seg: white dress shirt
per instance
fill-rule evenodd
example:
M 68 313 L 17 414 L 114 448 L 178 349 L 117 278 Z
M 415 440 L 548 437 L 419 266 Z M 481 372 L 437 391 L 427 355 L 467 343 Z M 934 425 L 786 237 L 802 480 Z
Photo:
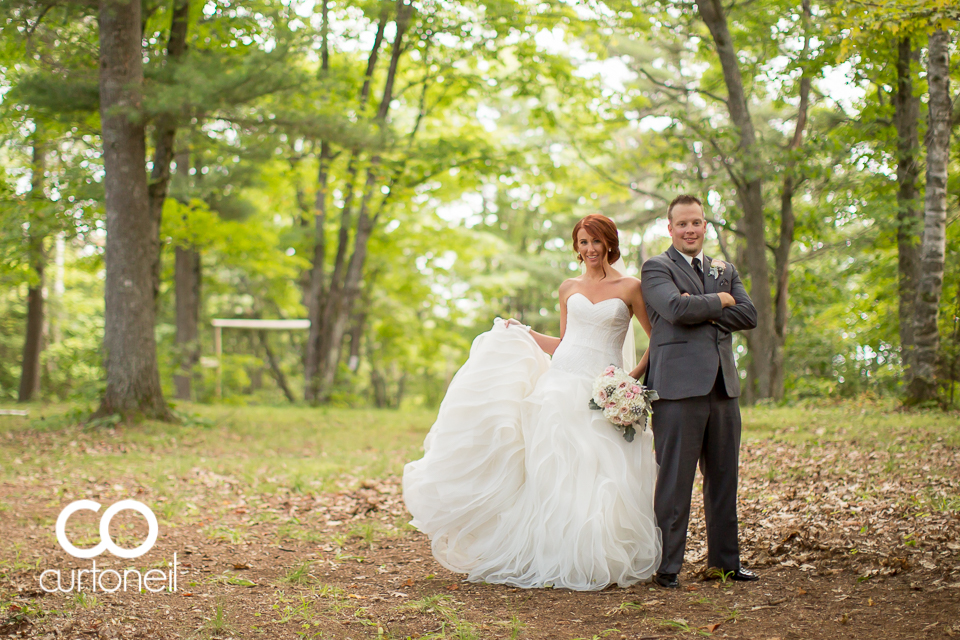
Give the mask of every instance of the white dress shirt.
M 684 258 L 692 268 L 692 262 L 694 258 L 699 258 L 700 262 L 701 269 L 704 270 L 704 256 L 702 250 L 697 256 L 690 256 L 682 252 L 679 252 Z

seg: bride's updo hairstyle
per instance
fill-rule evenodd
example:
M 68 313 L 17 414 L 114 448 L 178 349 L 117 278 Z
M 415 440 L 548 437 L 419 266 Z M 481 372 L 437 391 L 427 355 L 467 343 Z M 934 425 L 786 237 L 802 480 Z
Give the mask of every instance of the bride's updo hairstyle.
M 586 230 L 589 235 L 602 241 L 608 252 L 608 263 L 612 265 L 620 258 L 619 239 L 616 224 L 609 218 L 599 214 L 590 214 L 578 221 L 573 230 L 572 236 L 574 249 L 577 253 L 577 258 L 580 263 L 584 261 L 578 249 L 578 234 L 581 229 Z

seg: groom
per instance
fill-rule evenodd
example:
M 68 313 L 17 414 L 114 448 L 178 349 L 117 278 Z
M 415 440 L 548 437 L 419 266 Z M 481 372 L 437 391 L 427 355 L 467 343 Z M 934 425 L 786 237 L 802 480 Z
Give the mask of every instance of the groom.
M 738 542 L 737 497 L 738 465 L 741 424 L 738 401 L 740 386 L 732 346 L 732 332 L 755 328 L 758 315 L 732 263 L 705 257 L 702 251 L 706 226 L 702 204 L 695 196 L 680 195 L 668 207 L 668 226 L 673 245 L 664 253 L 643 263 L 641 275 L 642 294 L 652 327 L 649 365 L 644 383 L 658 392 L 660 399 L 653 404 L 652 426 L 659 469 L 655 497 L 655 511 L 663 542 L 662 560 L 654 580 L 663 587 L 678 588 L 678 576 L 683 562 L 693 485 L 698 462 L 704 478 L 703 489 L 708 541 L 708 567 L 718 569 L 740 581 L 756 580 L 758 576 L 740 566 Z

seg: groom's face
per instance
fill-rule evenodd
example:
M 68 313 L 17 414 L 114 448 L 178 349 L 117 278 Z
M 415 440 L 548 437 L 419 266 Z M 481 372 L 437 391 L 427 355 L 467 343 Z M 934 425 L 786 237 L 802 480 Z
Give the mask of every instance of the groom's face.
M 672 237 L 674 247 L 679 251 L 689 256 L 697 256 L 701 252 L 706 228 L 706 222 L 701 207 L 695 203 L 688 204 L 676 204 L 671 212 L 671 219 L 668 223 L 668 229 Z

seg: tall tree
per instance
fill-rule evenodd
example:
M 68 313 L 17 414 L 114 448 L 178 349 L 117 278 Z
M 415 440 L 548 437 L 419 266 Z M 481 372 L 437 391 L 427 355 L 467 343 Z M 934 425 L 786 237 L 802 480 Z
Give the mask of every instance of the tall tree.
M 906 400 L 907 404 L 915 404 L 936 399 L 938 395 L 936 369 L 939 346 L 939 307 L 943 283 L 946 236 L 947 184 L 949 157 L 949 145 L 952 122 L 952 103 L 949 86 L 950 74 L 949 53 L 950 39 L 949 32 L 939 27 L 930 36 L 928 50 L 927 79 L 929 88 L 928 115 L 928 129 L 926 139 L 926 184 L 920 270 L 915 307 L 914 336 L 916 347 L 915 357 L 912 361 L 913 369 Z
M 787 146 L 787 157 L 780 197 L 780 223 L 779 242 L 774 251 L 776 284 L 774 329 L 775 333 L 775 349 L 771 355 L 770 388 L 771 397 L 781 401 L 784 397 L 785 371 L 784 363 L 789 307 L 789 268 L 796 224 L 793 201 L 798 185 L 803 179 L 798 173 L 798 157 L 803 141 L 810 103 L 812 72 L 808 67 L 811 38 L 810 32 L 811 12 L 811 0 L 802 0 L 803 42 L 800 58 L 801 74 L 799 85 L 799 101 L 794 133 Z
M 911 37 L 899 38 L 897 50 L 897 90 L 894 98 L 895 112 L 894 118 L 897 134 L 897 201 L 898 207 L 897 226 L 899 322 L 900 344 L 906 387 L 915 369 L 912 363 L 915 348 L 914 333 L 914 307 L 916 299 L 920 257 L 919 238 L 923 215 L 917 204 L 918 182 L 920 175 L 918 122 L 920 111 L 920 97 L 914 93 L 913 68 L 919 61 L 920 48 L 914 47 Z
M 153 161 L 148 189 L 149 207 L 155 230 L 152 236 L 154 247 L 152 251 L 153 295 L 157 297 L 160 287 L 160 258 L 161 246 L 159 234 L 164 203 L 166 198 L 171 176 L 171 165 L 174 155 L 174 146 L 180 113 L 162 112 L 155 117 Z M 167 82 L 172 82 L 178 63 L 186 50 L 190 0 L 174 0 L 169 35 L 166 48 L 165 71 Z
M 45 282 L 44 274 L 47 260 L 45 248 L 45 231 L 38 211 L 34 211 L 28 226 L 26 242 L 30 265 L 34 279 L 29 286 L 27 300 L 27 324 L 21 364 L 21 374 L 18 398 L 18 402 L 28 402 L 39 392 L 40 382 L 40 359 L 42 348 L 44 320 L 44 301 L 43 294 Z M 33 136 L 33 153 L 31 169 L 31 186 L 28 207 L 34 209 L 40 208 L 46 199 L 44 195 L 44 176 L 46 165 L 47 148 L 43 127 L 38 121 Z
M 750 278 L 751 286 L 750 294 L 758 313 L 758 325 L 748 336 L 753 368 L 756 378 L 758 398 L 770 398 L 774 396 L 774 358 L 778 348 L 774 320 L 774 308 L 771 292 L 765 226 L 763 192 L 763 172 L 756 134 L 743 84 L 743 78 L 724 8 L 720 0 L 696 0 L 700 15 L 710 32 L 720 62 L 728 96 L 725 102 L 732 122 L 737 129 L 739 167 L 729 167 L 730 176 L 736 186 L 737 193 L 742 209 L 742 229 L 745 242 L 743 252 L 746 271 Z
M 194 242 L 175 242 L 174 273 L 175 303 L 175 323 L 176 327 L 175 340 L 178 369 L 174 375 L 175 396 L 180 400 L 192 400 L 193 368 L 200 358 L 199 329 L 201 294 L 201 253 Z M 184 192 L 189 181 L 190 153 L 188 149 L 177 154 L 177 176 L 184 185 Z
M 106 388 L 96 415 L 120 414 L 125 417 L 172 418 L 160 385 L 156 353 L 153 260 L 157 220 L 151 215 L 145 161 L 145 130 L 142 113 L 143 57 L 141 46 L 141 3 L 136 0 L 99 0 L 99 85 L 107 241 L 105 252 L 106 273 L 105 290 L 105 334 Z

